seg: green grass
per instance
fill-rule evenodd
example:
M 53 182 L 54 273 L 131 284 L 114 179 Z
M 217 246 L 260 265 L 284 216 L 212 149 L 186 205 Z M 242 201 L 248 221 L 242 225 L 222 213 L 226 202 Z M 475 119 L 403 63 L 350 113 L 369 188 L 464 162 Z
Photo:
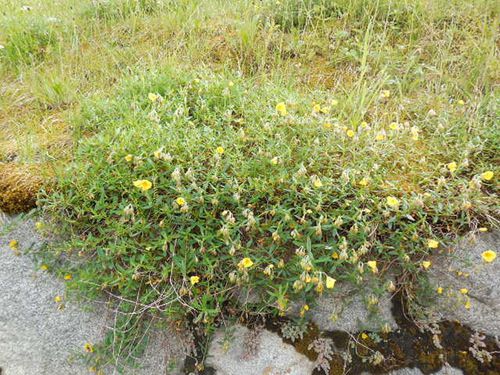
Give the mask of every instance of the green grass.
M 373 1 L 357 0 L 247 1 L 93 1 L 36 4 L 30 12 L 22 11 L 19 1 L 4 1 L 0 39 L 0 75 L 4 83 L 0 103 L 0 161 L 34 165 L 50 171 L 46 191 L 40 198 L 44 211 L 56 222 L 67 240 L 45 255 L 56 259 L 63 252 L 71 256 L 60 272 L 73 273 L 71 288 L 96 297 L 104 291 L 136 303 L 122 304 L 124 310 L 149 306 L 143 313 L 193 321 L 209 332 L 225 318 L 249 314 L 282 314 L 293 299 L 313 301 L 326 285 L 327 277 L 382 289 L 388 272 L 402 274 L 401 287 L 411 288 L 413 278 L 426 275 L 421 263 L 447 247 L 458 235 L 481 226 L 498 227 L 497 188 L 498 112 L 498 11 L 490 1 Z M 262 299 L 257 305 L 239 306 L 233 294 L 240 288 L 253 288 Z M 143 192 L 132 183 L 138 180 L 149 180 L 153 188 Z M 120 337 L 128 351 L 137 342 L 131 337 Z M 237 265 L 246 257 L 254 263 L 249 269 Z M 371 273 L 367 261 L 377 261 L 378 274 Z M 440 242 L 437 250 L 427 248 L 429 238 Z M 288 113 L 282 116 L 275 106 L 284 102 Z M 397 197 L 398 207 L 389 207 L 387 197 Z M 491 180 L 481 177 L 486 170 L 495 172 Z M 452 173 L 447 164 L 456 162 L 457 170 Z M 150 93 L 161 96 L 152 102 Z

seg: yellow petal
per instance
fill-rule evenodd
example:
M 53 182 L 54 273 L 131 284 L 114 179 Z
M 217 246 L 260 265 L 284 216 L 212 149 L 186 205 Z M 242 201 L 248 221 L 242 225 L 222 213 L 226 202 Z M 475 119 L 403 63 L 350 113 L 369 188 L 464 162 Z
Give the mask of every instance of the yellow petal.
M 333 289 L 335 285 L 336 280 L 333 278 L 329 276 L 327 276 L 326 279 L 326 288 L 331 289 Z
M 435 240 L 431 239 L 428 239 L 428 248 L 430 248 L 434 249 L 439 247 L 439 242 Z
M 493 262 L 496 258 L 496 252 L 492 250 L 487 250 L 483 252 L 482 255 L 483 260 L 487 263 L 489 263 Z
M 494 172 L 490 171 L 487 171 L 481 174 L 481 178 L 486 181 L 490 181 L 494 176 Z

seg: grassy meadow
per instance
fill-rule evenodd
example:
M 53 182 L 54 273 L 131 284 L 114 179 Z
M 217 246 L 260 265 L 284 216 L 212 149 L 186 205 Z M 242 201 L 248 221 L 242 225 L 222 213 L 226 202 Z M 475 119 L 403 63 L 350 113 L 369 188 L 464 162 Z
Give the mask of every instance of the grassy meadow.
M 120 297 L 125 326 L 140 327 L 149 314 L 199 326 L 208 336 L 216 326 L 242 317 L 284 315 L 296 299 L 313 305 L 316 296 L 343 282 L 372 286 L 374 295 L 397 289 L 414 296 L 414 287 L 432 265 L 433 254 L 446 251 L 459 234 L 498 227 L 498 101 L 500 70 L 498 55 L 498 6 L 490 0 L 230 0 L 84 0 L 24 1 L 0 0 L 0 210 L 13 213 L 32 209 L 36 202 L 46 221 L 39 229 L 56 227 L 65 240 L 44 253 L 44 263 L 68 279 L 68 287 L 94 299 L 104 294 Z M 242 306 L 236 299 L 238 290 L 251 288 L 259 297 L 259 302 Z M 123 353 L 137 346 L 136 329 L 122 330 Z M 96 362 L 102 366 L 108 359 L 105 342 Z M 389 283 L 388 275 L 398 275 L 396 286 Z

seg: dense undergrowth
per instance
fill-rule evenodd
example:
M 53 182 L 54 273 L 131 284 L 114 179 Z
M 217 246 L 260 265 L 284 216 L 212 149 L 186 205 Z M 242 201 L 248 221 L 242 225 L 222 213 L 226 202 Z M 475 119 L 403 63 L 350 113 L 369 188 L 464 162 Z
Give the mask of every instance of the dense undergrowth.
M 338 280 L 384 289 L 384 274 L 401 273 L 412 279 L 432 266 L 432 254 L 446 249 L 458 234 L 482 226 L 497 227 L 498 128 L 495 118 L 497 111 L 497 12 L 489 1 L 323 1 L 125 1 L 85 1 L 77 6 L 65 1 L 57 8 L 39 3 L 24 11 L 17 1 L 7 1 L 1 23 L 5 30 L 0 37 L 0 73 L 5 82 L 0 101 L 0 161 L 13 168 L 8 173 L 0 171 L 6 182 L 16 165 L 35 165 L 44 172 L 46 189 L 39 203 L 67 240 L 44 254 L 57 263 L 62 252 L 67 255 L 60 271 L 73 276 L 69 286 L 95 298 L 104 291 L 120 298 L 122 312 L 135 317 L 137 311 L 199 323 L 207 333 L 229 315 L 285 314 L 291 302 L 300 299 L 312 304 L 316 295 L 334 287 Z M 236 301 L 241 288 L 251 288 L 260 297 L 258 303 L 242 305 Z M 128 349 L 136 344 L 130 335 L 120 334 Z

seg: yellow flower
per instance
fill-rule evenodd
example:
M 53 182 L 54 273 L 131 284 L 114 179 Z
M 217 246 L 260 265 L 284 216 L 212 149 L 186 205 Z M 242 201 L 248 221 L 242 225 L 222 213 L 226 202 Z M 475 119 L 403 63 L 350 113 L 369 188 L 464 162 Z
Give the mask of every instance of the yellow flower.
M 282 116 L 283 116 L 287 115 L 287 111 L 286 104 L 283 102 L 281 102 L 276 105 L 276 111 Z
M 457 169 L 457 163 L 455 162 L 450 162 L 452 163 L 448 163 L 447 166 L 448 170 L 452 173 L 454 173 Z
M 400 202 L 397 198 L 392 196 L 388 196 L 386 199 L 386 202 L 389 207 L 394 208 L 398 208 L 400 204 Z
M 490 171 L 487 171 L 481 174 L 481 178 L 486 181 L 490 181 L 494 176 L 494 172 Z
M 92 353 L 94 350 L 93 346 L 89 343 L 85 343 L 84 348 L 85 352 L 90 353 Z
M 54 298 L 54 300 L 56 303 L 60 303 L 62 301 L 62 297 L 58 295 L 57 294 Z
M 381 141 L 385 139 L 385 135 L 384 132 L 378 132 L 376 136 L 375 135 L 375 139 L 378 141 Z
M 17 250 L 18 248 L 18 241 L 14 239 L 9 242 L 9 247 L 13 250 Z
M 428 248 L 430 248 L 434 249 L 439 247 L 439 242 L 435 240 L 431 239 L 428 239 L 427 244 Z
M 477 231 L 482 232 L 487 232 L 488 230 L 488 228 L 484 227 L 482 227 L 477 229 L 479 230 Z
M 72 280 L 72 275 L 71 274 L 67 274 L 64 276 L 64 280 Z
M 466 288 L 461 288 L 460 291 L 460 293 L 466 295 L 464 294 L 468 294 L 468 289 Z
M 466 309 L 470 309 L 471 307 L 470 299 L 467 299 L 467 300 L 464 306 L 465 306 Z
M 431 261 L 422 261 L 422 263 L 421 263 L 423 268 L 426 269 L 430 268 L 432 264 Z
M 176 198 L 175 202 L 180 206 L 184 206 L 186 203 L 185 199 L 181 197 L 177 197 L 179 198 Z
M 148 99 L 152 102 L 153 102 L 157 101 L 159 97 L 158 95 L 153 93 L 149 93 L 148 95 Z
M 337 280 L 329 276 L 327 276 L 326 279 L 326 288 L 329 289 L 333 289 L 335 285 L 336 281 Z
M 438 287 L 436 290 L 438 294 L 442 294 L 443 292 L 443 288 L 442 287 Z
M 278 157 L 275 157 L 271 159 L 271 164 L 276 165 L 277 165 L 279 161 Z
M 223 147 L 220 146 L 216 148 L 216 152 L 220 155 L 222 155 L 225 151 Z
M 246 257 L 245 257 L 238 263 L 239 268 L 249 268 L 254 264 L 252 260 L 250 258 Z
M 322 112 L 320 113 L 327 114 L 330 112 L 331 108 L 328 106 L 324 107 L 321 107 L 320 111 Z
M 368 180 L 367 178 L 363 178 L 357 183 L 361 186 L 367 186 L 368 184 Z
M 351 138 L 354 137 L 355 133 L 352 129 L 350 129 L 346 131 L 346 135 Z
M 124 157 L 125 161 L 129 162 L 133 161 L 133 157 L 134 159 L 133 155 L 129 154 Z
M 392 130 L 397 130 L 398 128 L 398 123 L 394 122 L 392 122 L 391 124 L 390 122 L 389 128 Z
M 39 221 L 38 220 L 35 224 L 35 228 L 38 230 L 39 230 L 43 229 L 44 225 L 44 223 Z
M 364 129 L 368 127 L 368 123 L 365 121 L 364 121 L 360 123 L 360 127 Z
M 44 264 L 43 263 L 40 267 L 40 270 L 45 271 L 49 270 L 48 269 L 48 266 Z
M 146 191 L 152 188 L 152 183 L 148 180 L 137 180 L 133 182 L 133 184 L 134 186 L 142 190 L 142 191 Z
M 361 334 L 361 338 L 364 340 L 366 340 L 369 336 L 365 333 L 364 332 Z
M 195 285 L 195 284 L 199 283 L 200 279 L 200 277 L 198 276 L 192 276 L 191 275 L 190 280 L 191 285 Z
M 339 256 L 338 252 L 335 251 L 333 252 L 331 257 L 334 259 L 339 259 Z
M 323 185 L 320 179 L 319 178 L 315 178 L 313 184 L 315 188 L 321 188 Z
M 491 250 L 487 250 L 483 252 L 482 255 L 483 260 L 487 263 L 489 263 L 493 262 L 496 258 L 497 256 L 495 251 Z
M 321 108 L 320 104 L 313 104 L 313 109 L 312 109 L 314 113 L 320 112 Z
M 302 307 L 300 311 L 300 317 L 304 317 L 305 313 L 309 310 L 309 306 L 307 304 L 303 306 Z
M 465 103 L 464 100 L 458 100 L 458 105 L 462 106 L 466 104 Z
M 233 81 L 229 81 L 228 84 L 229 87 L 233 87 L 234 86 L 234 82 Z
M 384 98 L 389 98 L 391 93 L 390 92 L 389 90 L 382 90 L 381 95 Z
M 334 126 L 330 123 L 326 123 L 323 125 L 324 129 L 328 129 L 327 130 L 332 128 Z
M 378 273 L 377 262 L 372 260 L 373 261 L 368 261 L 367 264 L 368 266 L 374 274 L 377 273 Z

